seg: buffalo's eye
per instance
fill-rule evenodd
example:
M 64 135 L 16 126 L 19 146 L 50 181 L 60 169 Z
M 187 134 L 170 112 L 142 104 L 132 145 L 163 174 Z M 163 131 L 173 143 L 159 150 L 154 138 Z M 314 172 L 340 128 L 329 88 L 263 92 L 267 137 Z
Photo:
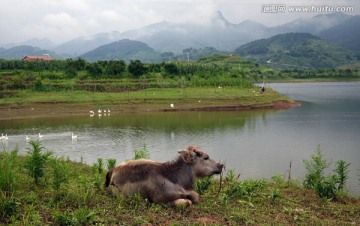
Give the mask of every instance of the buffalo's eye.
M 205 160 L 208 160 L 209 158 L 208 154 L 207 156 L 206 154 L 204 157 Z

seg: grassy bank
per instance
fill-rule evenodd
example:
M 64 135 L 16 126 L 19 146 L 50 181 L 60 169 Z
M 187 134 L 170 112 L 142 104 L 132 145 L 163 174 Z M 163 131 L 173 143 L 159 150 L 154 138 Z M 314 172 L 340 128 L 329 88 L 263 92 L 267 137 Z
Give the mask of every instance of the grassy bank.
M 202 110 L 218 110 L 226 110 L 246 108 L 252 108 L 273 107 L 280 102 L 283 103 L 293 104 L 294 102 L 272 90 L 268 90 L 264 93 L 260 93 L 258 88 L 216 87 L 197 87 L 195 88 L 150 88 L 139 91 L 126 92 L 120 93 L 96 92 L 83 91 L 53 92 L 40 92 L 24 90 L 14 92 L 11 96 L 0 99 L 0 117 L 4 118 L 17 116 L 19 117 L 32 115 L 75 114 L 88 114 L 90 110 L 97 111 L 97 109 L 109 109 L 113 112 L 140 111 L 165 111 Z M 169 106 L 174 103 L 174 108 Z
M 10 224 L 17 225 L 144 225 L 237 225 L 243 224 L 258 225 L 274 224 L 279 225 L 297 224 L 306 225 L 355 225 L 360 224 L 360 200 L 342 193 L 332 200 L 321 198 L 312 190 L 304 188 L 298 180 L 290 179 L 285 179 L 281 176 L 274 176 L 268 179 L 252 179 L 242 180 L 233 170 L 228 170 L 225 174 L 220 187 L 220 181 L 216 178 L 199 180 L 196 185 L 196 189 L 201 195 L 201 202 L 188 208 L 174 208 L 163 205 L 150 203 L 137 196 L 127 198 L 113 195 L 110 191 L 103 188 L 104 178 L 108 167 L 112 167 L 115 163 L 113 159 L 107 160 L 98 159 L 97 163 L 92 166 L 74 162 L 61 158 L 45 157 L 48 153 L 39 144 L 40 151 L 36 154 L 32 148 L 28 150 L 33 152 L 25 156 L 18 156 L 16 150 L 0 153 L 0 165 L 1 169 L 0 178 L 1 193 L 0 200 L 0 225 L 6 225 Z M 46 159 L 41 167 L 33 167 L 39 164 L 40 159 Z M 135 152 L 135 157 L 142 153 Z

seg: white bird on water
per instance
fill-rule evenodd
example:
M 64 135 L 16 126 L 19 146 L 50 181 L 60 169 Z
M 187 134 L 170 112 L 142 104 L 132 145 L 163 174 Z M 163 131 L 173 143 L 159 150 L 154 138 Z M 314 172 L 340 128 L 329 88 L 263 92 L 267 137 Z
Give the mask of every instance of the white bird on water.
M 4 138 L 6 137 L 2 134 L 0 138 L 0 140 L 6 139 Z
M 39 132 L 39 139 L 44 138 L 44 135 L 41 135 Z
M 77 139 L 77 135 L 74 135 L 72 132 L 72 137 L 73 141 L 75 139 Z
M 98 113 L 101 114 L 102 112 L 102 110 L 98 109 Z
M 94 114 L 94 111 L 93 112 L 92 110 L 88 112 L 92 115 Z
M 9 139 L 6 133 L 4 140 L 5 139 L 7 141 Z
M 170 105 L 171 108 L 174 108 L 174 104 L 172 102 Z
M 26 134 L 25 140 L 26 138 L 26 141 L 29 141 L 30 139 Z

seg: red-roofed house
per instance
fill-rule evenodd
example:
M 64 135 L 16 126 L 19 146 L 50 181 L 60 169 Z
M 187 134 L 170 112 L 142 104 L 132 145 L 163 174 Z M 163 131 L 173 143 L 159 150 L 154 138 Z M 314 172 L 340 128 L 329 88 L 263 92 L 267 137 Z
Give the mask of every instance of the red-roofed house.
M 47 55 L 43 55 L 45 56 L 26 56 L 21 60 L 27 61 L 31 61 L 40 60 L 49 61 L 53 60 L 53 58 Z

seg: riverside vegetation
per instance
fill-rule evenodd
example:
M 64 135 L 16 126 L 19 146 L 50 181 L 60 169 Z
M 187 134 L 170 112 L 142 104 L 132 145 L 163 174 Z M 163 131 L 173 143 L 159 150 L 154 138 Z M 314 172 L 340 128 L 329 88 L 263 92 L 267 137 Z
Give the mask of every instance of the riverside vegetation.
M 27 153 L 23 156 L 18 156 L 18 150 L 5 150 L 0 153 L 0 224 L 5 225 L 202 225 L 277 224 L 328 225 L 355 225 L 360 224 L 360 199 L 346 194 L 346 181 L 349 171 L 349 164 L 341 160 L 336 163 L 332 174 L 326 175 L 330 162 L 326 160 L 319 146 L 309 160 L 304 160 L 306 175 L 302 183 L 300 179 L 291 179 L 291 174 L 286 177 L 277 174 L 269 179 L 243 179 L 231 169 L 226 170 L 224 178 L 207 178 L 196 181 L 196 189 L 201 195 L 200 203 L 187 208 L 174 208 L 164 205 L 150 203 L 137 195 L 127 198 L 120 195 L 115 195 L 103 187 L 106 172 L 117 164 L 115 159 L 98 159 L 97 163 L 90 166 L 80 162 L 74 162 L 64 157 L 56 157 L 42 145 L 40 141 L 30 141 Z M 134 159 L 151 157 L 145 147 L 141 150 L 134 150 Z
M 44 114 L 54 113 L 54 108 L 60 108 L 58 112 L 64 112 L 68 109 L 73 109 L 71 113 L 82 113 L 99 108 L 110 108 L 115 111 L 155 111 L 168 110 L 170 103 L 175 103 L 175 110 L 194 110 L 221 109 L 239 107 L 270 107 L 277 103 L 293 104 L 290 100 L 269 89 L 263 95 L 258 95 L 259 88 L 254 85 L 255 82 L 280 81 L 288 81 L 293 79 L 310 80 L 358 80 L 360 76 L 357 68 L 304 70 L 299 69 L 289 70 L 275 70 L 238 56 L 222 54 L 218 54 L 201 58 L 196 62 L 172 62 L 157 64 L 145 64 L 138 60 L 134 60 L 127 64 L 121 60 L 89 62 L 83 59 L 75 59 L 47 61 L 0 60 L 0 109 L 35 109 Z M 10 116 L 18 115 L 22 113 L 17 111 L 16 115 L 12 112 Z M 29 115 L 28 111 L 23 115 Z

